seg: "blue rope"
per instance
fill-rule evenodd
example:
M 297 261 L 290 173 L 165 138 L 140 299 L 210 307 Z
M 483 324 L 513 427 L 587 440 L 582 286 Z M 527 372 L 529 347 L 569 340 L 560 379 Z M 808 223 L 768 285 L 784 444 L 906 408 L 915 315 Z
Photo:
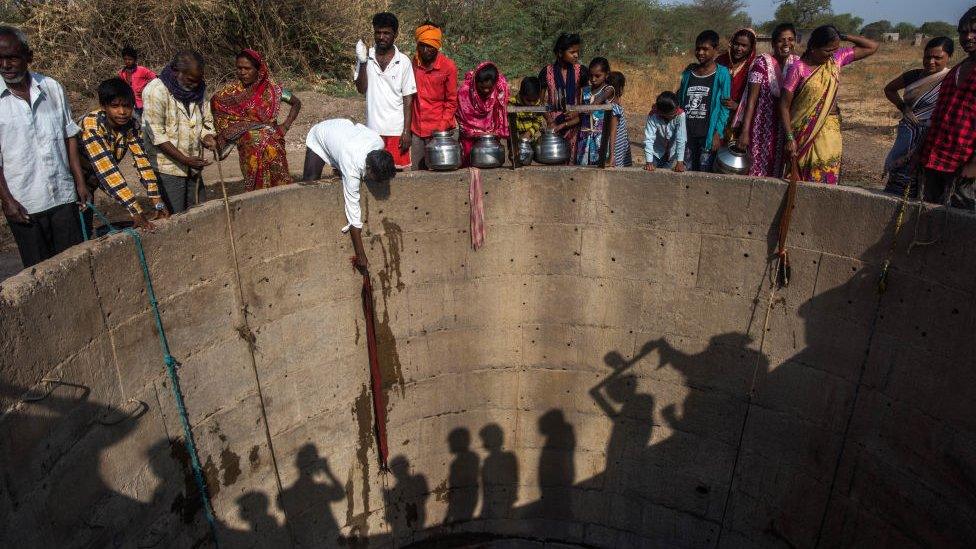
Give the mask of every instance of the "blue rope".
M 178 363 L 171 353 L 163 326 L 157 300 L 140 235 L 133 228 L 118 229 L 91 203 L 86 204 L 108 228 L 109 234 L 124 232 L 133 239 L 142 271 L 165 363 L 172 388 L 173 395 L 178 409 L 196 485 L 199 491 L 206 518 L 209 525 L 215 546 L 219 547 L 216 522 L 204 477 L 181 388 L 177 371 Z M 82 231 L 86 239 L 88 234 L 83 216 L 81 216 Z
M 84 241 L 89 241 L 89 235 L 86 223 L 84 217 L 84 211 L 80 209 L 78 212 L 80 221 L 81 229 Z

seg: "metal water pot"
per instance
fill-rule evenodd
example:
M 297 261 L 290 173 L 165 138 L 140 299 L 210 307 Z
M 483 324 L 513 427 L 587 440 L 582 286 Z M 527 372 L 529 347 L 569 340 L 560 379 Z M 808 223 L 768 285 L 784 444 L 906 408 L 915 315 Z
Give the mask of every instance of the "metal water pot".
M 751 162 L 747 152 L 739 148 L 733 143 L 720 149 L 716 154 L 714 164 L 716 172 L 731 175 L 748 175 L 751 167 Z
M 479 136 L 476 140 L 470 153 L 470 164 L 475 167 L 482 168 L 493 168 L 500 167 L 504 162 L 504 150 L 497 136 L 491 134 Z
M 539 138 L 534 147 L 534 157 L 537 162 L 544 164 L 564 164 L 568 162 L 570 158 L 570 147 L 568 142 L 550 129 L 546 129 Z
M 518 142 L 517 148 L 519 164 L 522 165 L 530 165 L 534 156 L 534 150 L 532 138 L 520 138 Z
M 425 146 L 425 161 L 428 169 L 439 171 L 449 171 L 458 169 L 461 164 L 461 152 L 460 145 L 453 137 L 453 131 L 435 131 Z

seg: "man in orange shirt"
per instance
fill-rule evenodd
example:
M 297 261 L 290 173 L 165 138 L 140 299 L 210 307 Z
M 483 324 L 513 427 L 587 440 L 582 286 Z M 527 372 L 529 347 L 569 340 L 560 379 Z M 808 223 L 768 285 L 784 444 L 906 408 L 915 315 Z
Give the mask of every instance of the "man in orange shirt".
M 442 43 L 442 31 L 436 26 L 430 23 L 425 23 L 416 29 L 417 52 L 412 61 L 417 90 L 412 106 L 411 130 L 412 134 L 411 149 L 412 170 L 426 169 L 424 158 L 424 147 L 435 131 L 450 130 L 455 127 L 454 119 L 458 104 L 457 95 L 457 69 L 455 63 L 440 51 Z

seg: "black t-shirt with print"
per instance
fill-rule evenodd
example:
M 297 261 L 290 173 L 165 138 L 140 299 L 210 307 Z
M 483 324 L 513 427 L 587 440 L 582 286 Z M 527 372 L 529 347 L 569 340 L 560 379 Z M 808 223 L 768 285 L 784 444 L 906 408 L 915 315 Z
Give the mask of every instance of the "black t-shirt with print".
M 699 76 L 692 72 L 689 79 L 684 108 L 686 115 L 686 126 L 688 138 L 697 138 L 706 137 L 708 132 L 711 98 L 713 91 L 715 76 L 715 72 L 705 76 Z

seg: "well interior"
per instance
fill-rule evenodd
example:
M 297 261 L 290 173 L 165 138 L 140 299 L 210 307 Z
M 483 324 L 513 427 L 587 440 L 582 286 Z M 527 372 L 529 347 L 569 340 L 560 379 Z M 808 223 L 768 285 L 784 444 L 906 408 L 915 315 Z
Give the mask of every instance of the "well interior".
M 770 292 L 768 263 L 786 185 L 778 181 L 701 175 L 646 174 L 638 170 L 533 169 L 484 171 L 488 243 L 477 252 L 470 248 L 466 173 L 398 175 L 388 197 L 365 196 L 391 459 L 389 473 L 378 469 L 359 278 L 349 267 L 340 184 L 295 185 L 232 198 L 229 219 L 237 255 L 235 262 L 222 202 L 209 202 L 143 239 L 220 529 L 221 546 L 460 544 L 626 546 L 972 545 L 976 538 L 973 316 L 976 219 L 966 214 L 929 209 L 909 218 L 895 239 L 898 201 L 856 189 L 802 185 L 790 235 L 793 280 L 786 289 Z M 207 536 L 132 241 L 122 234 L 78 247 L 4 283 L 0 291 L 0 470 L 0 543 L 6 546 L 189 546 L 206 544 Z M 887 291 L 877 292 L 881 265 L 890 257 Z M 907 248 L 914 234 L 935 244 Z

